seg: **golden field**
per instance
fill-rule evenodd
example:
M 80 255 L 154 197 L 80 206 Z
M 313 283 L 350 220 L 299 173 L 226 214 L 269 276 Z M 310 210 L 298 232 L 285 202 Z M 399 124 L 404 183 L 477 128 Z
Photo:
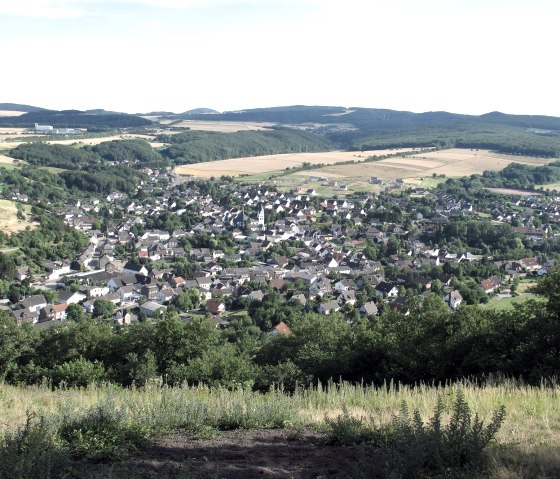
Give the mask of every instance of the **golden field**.
M 243 174 L 250 175 L 283 171 L 287 168 L 300 167 L 305 163 L 334 165 L 338 163 L 350 161 L 362 161 L 373 155 L 384 155 L 393 154 L 411 150 L 409 149 L 385 149 L 387 150 L 353 151 L 355 152 L 339 151 L 304 153 L 297 153 L 270 155 L 247 157 L 186 165 L 182 165 L 176 168 L 175 172 L 181 175 L 189 175 L 199 177 L 207 177 L 227 175 L 235 176 Z M 325 169 L 321 169 L 314 173 L 322 176 Z M 310 172 L 304 172 L 307 176 Z
M 473 151 L 469 149 L 461 149 L 456 148 L 402 157 L 389 158 L 380 161 L 362 164 L 330 166 L 319 170 L 296 173 L 296 175 L 309 175 L 326 176 L 357 181 L 368 181 L 370 177 L 375 176 L 386 181 L 391 181 L 401 177 L 406 183 L 419 184 L 424 177 L 430 177 L 434 174 L 452 177 L 467 176 L 473 174 L 479 174 L 486 170 L 497 171 L 501 170 L 511 163 L 520 163 L 537 166 L 549 163 L 549 159 L 515 156 L 507 155 L 487 150 Z
M 17 217 L 17 210 L 16 205 L 14 202 L 6 200 L 0 200 L 0 231 L 8 233 L 14 233 L 25 230 L 26 226 L 33 226 L 36 224 L 26 221 L 28 220 L 19 220 Z M 25 205 L 24 210 L 29 209 Z
M 195 131 L 210 131 L 215 132 L 230 133 L 244 131 L 263 131 L 275 125 L 275 123 L 257 122 L 245 122 L 223 121 L 213 121 L 191 120 L 183 120 L 182 122 L 173 124 L 174 127 L 178 127 L 188 129 Z M 161 124 L 168 124 L 172 121 L 162 120 Z

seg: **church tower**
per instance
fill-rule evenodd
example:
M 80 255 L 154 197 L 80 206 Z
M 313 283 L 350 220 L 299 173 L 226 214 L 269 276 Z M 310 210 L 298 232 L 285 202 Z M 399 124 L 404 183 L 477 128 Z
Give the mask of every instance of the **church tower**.
M 258 214 L 258 225 L 262 228 L 260 229 L 265 229 L 265 214 L 264 209 L 261 205 L 261 208 Z

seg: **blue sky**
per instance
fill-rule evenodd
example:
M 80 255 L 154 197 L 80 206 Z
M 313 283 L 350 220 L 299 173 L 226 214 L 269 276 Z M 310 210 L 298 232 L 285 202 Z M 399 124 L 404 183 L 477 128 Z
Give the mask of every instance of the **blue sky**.
M 415 111 L 440 110 L 476 114 L 492 111 L 560 116 L 556 27 L 560 6 L 553 0 L 126 0 L 11 0 L 0 3 L 0 50 L 4 59 L 0 102 L 17 102 L 52 108 L 101 108 L 131 112 L 166 110 L 178 112 L 201 106 L 224 110 L 295 104 L 311 104 L 376 107 Z

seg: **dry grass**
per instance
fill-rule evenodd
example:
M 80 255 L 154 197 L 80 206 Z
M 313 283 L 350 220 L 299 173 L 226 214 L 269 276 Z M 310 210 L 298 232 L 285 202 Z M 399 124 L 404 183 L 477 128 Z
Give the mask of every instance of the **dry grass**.
M 10 157 L 3 155 L 0 154 L 0 164 L 12 164 L 14 163 L 14 159 Z
M 19 220 L 17 217 L 17 210 L 16 205 L 14 202 L 6 200 L 0 200 L 0 231 L 3 231 L 7 233 L 16 233 L 24 230 L 28 226 L 36 226 L 36 223 L 33 223 L 26 220 Z M 26 211 L 29 207 L 25 207 Z
M 205 178 L 226 175 L 234 176 L 241 175 L 255 175 L 254 179 L 263 180 L 267 174 L 285 172 L 286 168 L 299 167 L 305 162 L 313 164 L 324 164 L 328 166 L 311 170 L 299 171 L 285 176 L 278 181 L 287 188 L 302 184 L 305 177 L 314 176 L 348 182 L 352 188 L 369 190 L 374 187 L 369 184 L 369 177 L 376 176 L 388 182 L 401 178 L 409 185 L 421 185 L 426 178 L 431 178 L 434 174 L 450 177 L 467 176 L 473 174 L 479 174 L 486 170 L 499 171 L 514 162 L 532 165 L 541 165 L 549 163 L 548 159 L 529 157 L 511 156 L 487 150 L 456 149 L 452 149 L 390 158 L 374 162 L 340 165 L 336 163 L 365 160 L 368 156 L 394 154 L 410 150 L 404 149 L 376 150 L 361 152 L 337 152 L 272 155 L 225 160 L 178 166 L 175 172 L 179 174 Z
M 426 179 L 431 179 L 434 174 L 449 177 L 467 176 L 473 174 L 480 174 L 486 170 L 497 171 L 501 170 L 511 163 L 520 163 L 539 166 L 549 163 L 549 159 L 529 157 L 511 156 L 487 150 L 474 151 L 460 148 L 425 153 L 419 153 L 411 156 L 401 157 L 394 157 L 370 163 L 347 165 L 335 165 L 315 170 L 296 173 L 285 178 L 292 182 L 301 181 L 301 177 L 310 175 L 330 177 L 349 182 L 355 187 L 373 188 L 369 184 L 369 178 L 375 176 L 387 182 L 391 182 L 398 178 L 402 178 L 408 185 L 424 185 Z
M 354 416 L 379 425 L 388 424 L 398 412 L 404 400 L 410 410 L 418 409 L 425 421 L 432 416 L 438 397 L 442 397 L 445 419 L 450 418 L 458 387 L 462 389 L 471 411 L 488 421 L 498 406 L 505 405 L 507 412 L 506 420 L 497 436 L 498 446 L 489 450 L 493 472 L 492 477 L 513 478 L 555 477 L 550 471 L 560 471 L 560 385 L 532 387 L 505 380 L 497 384 L 482 386 L 468 384 L 439 387 L 421 385 L 414 387 L 362 387 L 345 384 L 335 387 L 299 391 L 290 396 L 277 392 L 263 394 L 240 390 L 233 391 L 196 387 L 164 388 L 159 384 L 139 389 L 124 389 L 113 386 L 95 386 L 88 389 L 52 390 L 47 387 L 16 387 L 0 384 L 0 432 L 25 423 L 27 410 L 48 416 L 60 414 L 74 416 L 96 405 L 109 404 L 139 421 L 162 416 L 171 424 L 184 422 L 188 414 L 213 414 L 228 412 L 237 418 L 240 413 L 261 415 L 259 421 L 266 422 L 266 415 L 290 413 L 289 423 L 295 426 L 320 426 L 327 417 L 336 418 L 345 408 Z
M 0 110 L 0 117 L 13 117 L 20 116 L 26 113 L 27 112 L 18 111 L 4 110 Z
M 257 174 L 282 171 L 287 168 L 300 167 L 305 162 L 313 164 L 324 164 L 331 165 L 342 162 L 351 161 L 364 161 L 368 156 L 393 154 L 405 151 L 410 151 L 410 149 L 390 149 L 386 150 L 375 150 L 360 152 L 332 151 L 328 152 L 267 155 L 208 162 L 178 166 L 175 171 L 179 174 L 205 177 L 228 175 L 236 176 L 242 174 Z M 319 176 L 324 176 L 325 168 L 314 172 Z M 311 172 L 302 172 L 308 176 Z
M 537 193 L 529 191 L 515 189 L 507 188 L 485 188 L 485 189 L 494 193 L 507 195 L 530 196 L 540 195 L 540 193 Z
M 190 120 L 185 120 L 181 122 L 173 124 L 174 127 L 178 127 L 187 128 L 194 131 L 208 131 L 230 133 L 244 131 L 261 131 L 266 130 L 275 125 L 275 123 L 260 122 L 245 122 L 223 121 L 212 121 Z
M 486 150 L 474 151 L 463 149 L 452 149 L 414 155 L 404 158 L 391 158 L 371 163 L 356 165 L 338 166 L 326 168 L 325 171 L 347 177 L 356 178 L 374 176 L 388 180 L 399 178 L 417 180 L 422 177 L 442 174 L 453 177 L 466 176 L 473 174 L 479 174 L 486 170 L 497 171 L 501 170 L 511 163 L 521 163 L 531 165 L 540 165 L 547 164 L 550 160 L 539 158 L 510 156 Z

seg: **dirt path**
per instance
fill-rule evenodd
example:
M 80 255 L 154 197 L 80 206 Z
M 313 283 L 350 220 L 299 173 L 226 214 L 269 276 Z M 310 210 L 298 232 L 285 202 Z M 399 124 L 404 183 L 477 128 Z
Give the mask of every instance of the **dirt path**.
M 319 434 L 312 432 L 297 433 L 287 430 L 272 430 L 250 431 L 237 430 L 221 432 L 215 439 L 194 439 L 188 434 L 179 432 L 166 437 L 157 444 L 137 455 L 117 464 L 93 466 L 89 471 L 92 477 L 159 479 L 176 478 L 226 479 L 278 478 L 311 479 L 373 477 L 380 477 L 381 471 L 366 471 L 368 465 L 379 464 L 378 450 L 373 448 L 330 446 L 322 445 Z

